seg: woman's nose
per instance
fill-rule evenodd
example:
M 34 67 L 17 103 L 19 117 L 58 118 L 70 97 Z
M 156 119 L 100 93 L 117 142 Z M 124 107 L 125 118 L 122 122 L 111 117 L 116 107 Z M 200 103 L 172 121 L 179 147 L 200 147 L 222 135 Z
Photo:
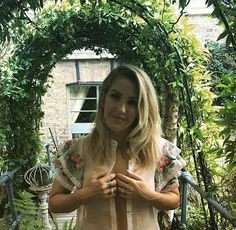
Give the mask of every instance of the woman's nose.
M 119 102 L 118 108 L 117 108 L 119 112 L 121 112 L 125 113 L 127 109 L 126 106 L 127 105 L 123 102 L 121 102 L 120 104 Z

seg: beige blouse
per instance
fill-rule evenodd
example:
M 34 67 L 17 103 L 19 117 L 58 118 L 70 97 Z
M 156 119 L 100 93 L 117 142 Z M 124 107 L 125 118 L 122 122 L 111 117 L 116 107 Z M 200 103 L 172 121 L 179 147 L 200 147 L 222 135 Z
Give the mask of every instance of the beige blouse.
M 93 159 L 92 153 L 89 153 L 86 147 L 86 140 L 89 136 L 84 136 L 75 141 L 68 141 L 64 147 L 62 155 L 57 159 L 54 162 L 57 168 L 55 179 L 63 186 L 71 191 L 82 188 L 83 185 L 91 176 L 105 174 L 111 172 L 116 162 L 116 158 L 117 142 L 114 140 L 111 141 L 111 156 L 109 162 L 102 164 L 95 163 Z M 163 156 L 157 166 L 143 169 L 139 167 L 130 159 L 128 165 L 128 170 L 135 172 L 154 190 L 159 191 L 168 190 L 178 186 L 178 177 L 182 168 L 185 166 L 185 161 L 179 156 L 180 150 L 175 145 L 164 139 L 161 140 Z M 96 229 L 107 230 L 117 230 L 116 206 L 115 198 L 106 199 L 88 202 L 78 208 L 77 213 L 76 229 L 81 230 L 92 230 Z M 159 225 L 157 221 L 158 210 L 149 203 L 143 200 L 137 198 L 135 199 L 127 199 L 126 205 L 127 227 L 128 230 L 159 230 Z

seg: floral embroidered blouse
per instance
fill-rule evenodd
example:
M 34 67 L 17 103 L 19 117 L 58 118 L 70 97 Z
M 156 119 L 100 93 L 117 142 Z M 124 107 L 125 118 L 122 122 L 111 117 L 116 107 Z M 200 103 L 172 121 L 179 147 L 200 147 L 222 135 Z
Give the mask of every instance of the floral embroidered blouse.
M 116 156 L 117 142 L 114 140 L 111 141 L 111 158 L 104 164 L 95 164 L 91 153 L 87 152 L 86 141 L 89 135 L 80 138 L 75 141 L 68 141 L 64 147 L 62 155 L 57 159 L 54 162 L 57 168 L 55 179 L 64 187 L 71 191 L 82 188 L 84 182 L 86 182 L 91 176 L 104 174 L 112 171 L 116 161 Z M 153 190 L 160 191 L 166 191 L 178 187 L 178 177 L 180 176 L 181 170 L 186 164 L 184 160 L 180 156 L 180 149 L 165 139 L 161 139 L 162 151 L 162 156 L 159 163 L 156 167 L 151 167 L 143 169 L 139 167 L 131 160 L 129 160 L 128 169 L 138 174 Z M 115 201 L 114 197 L 109 199 L 88 202 L 78 208 L 77 213 L 76 229 L 83 230 L 92 230 L 96 229 L 109 230 L 117 230 L 117 226 Z M 149 203 L 139 199 L 128 199 L 126 204 L 127 228 L 129 230 L 160 230 L 157 220 L 158 210 Z

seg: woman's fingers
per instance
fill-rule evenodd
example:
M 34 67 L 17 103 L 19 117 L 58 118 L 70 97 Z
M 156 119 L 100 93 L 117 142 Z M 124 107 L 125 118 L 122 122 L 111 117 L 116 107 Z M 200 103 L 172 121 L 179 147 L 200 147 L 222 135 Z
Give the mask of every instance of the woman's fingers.
M 107 195 L 115 195 L 117 191 L 117 187 L 113 187 L 108 189 L 105 191 L 106 196 Z
M 130 190 L 132 189 L 132 186 L 129 184 L 123 181 L 118 178 L 117 177 L 117 181 L 118 187 L 124 188 Z
M 123 187 L 118 187 L 119 196 L 120 196 L 127 199 L 132 197 L 132 192 L 127 189 Z
M 121 174 L 117 174 L 117 180 L 119 195 L 124 198 L 129 198 L 138 196 L 140 193 L 140 186 L 141 188 L 143 183 L 144 183 L 140 177 L 134 173 L 128 171 L 128 173 L 127 175 Z
M 87 187 L 90 192 L 92 199 L 97 199 L 114 197 L 116 195 L 117 191 L 116 184 L 117 184 L 116 179 L 116 175 L 113 173 L 109 173 L 111 174 L 102 174 L 98 177 L 94 177 L 92 174 L 91 176 L 87 182 L 85 186 Z
M 118 188 L 119 196 L 120 196 L 124 198 L 128 199 L 132 197 L 136 196 L 136 193 L 133 187 L 133 185 L 129 184 L 126 183 L 118 178 L 117 179 Z
M 106 182 L 106 187 L 109 189 L 113 187 L 117 187 L 116 186 L 117 183 L 116 180 L 111 180 L 113 181 Z
M 117 183 L 115 177 L 116 179 L 116 175 L 114 174 L 108 174 L 106 175 L 101 176 L 96 180 L 99 182 L 100 186 L 99 186 L 101 190 L 101 192 L 104 196 L 106 198 L 112 197 L 116 195 L 117 190 L 116 185 Z
M 134 178 L 133 179 L 142 181 L 142 178 L 133 172 L 132 172 L 129 170 L 127 170 L 128 174 L 127 174 L 130 178 Z
M 108 182 L 116 178 L 116 174 L 112 173 L 110 174 L 103 175 L 98 177 L 97 179 L 99 179 L 104 182 Z
M 128 184 L 131 184 L 136 183 L 134 182 L 138 180 L 131 178 L 130 177 L 123 174 L 118 173 L 117 175 L 117 179 L 118 179 Z

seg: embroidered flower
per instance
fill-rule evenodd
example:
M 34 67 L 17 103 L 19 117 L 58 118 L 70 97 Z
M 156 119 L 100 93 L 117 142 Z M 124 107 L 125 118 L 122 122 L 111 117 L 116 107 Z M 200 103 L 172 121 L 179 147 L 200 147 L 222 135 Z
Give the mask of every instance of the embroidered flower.
M 78 155 L 73 154 L 72 156 L 71 154 L 70 160 L 73 161 L 77 161 L 78 157 Z
M 79 169 L 81 168 L 83 162 L 83 158 L 81 157 L 79 156 L 81 155 L 76 154 L 72 154 L 70 157 L 70 159 L 73 163 L 73 167 L 78 170 Z
M 171 160 L 169 159 L 165 159 L 164 162 L 165 165 L 169 165 L 171 162 Z
M 168 158 L 161 157 L 160 162 L 158 169 L 159 172 L 162 173 L 166 170 L 167 170 L 172 167 L 173 164 L 172 159 L 168 159 Z
M 61 154 L 63 154 L 67 152 L 76 142 L 77 141 L 73 139 L 71 140 L 66 141 L 62 147 L 59 147 L 60 149 Z
M 163 165 L 162 164 L 159 168 L 159 172 L 162 173 L 163 173 L 165 166 Z
M 66 141 L 66 146 L 67 144 L 68 149 L 71 148 L 74 143 L 76 143 L 76 140 L 73 139 L 71 140 Z
M 83 162 L 83 158 L 80 158 L 79 160 L 74 163 L 74 167 L 77 169 L 80 169 L 82 166 Z

